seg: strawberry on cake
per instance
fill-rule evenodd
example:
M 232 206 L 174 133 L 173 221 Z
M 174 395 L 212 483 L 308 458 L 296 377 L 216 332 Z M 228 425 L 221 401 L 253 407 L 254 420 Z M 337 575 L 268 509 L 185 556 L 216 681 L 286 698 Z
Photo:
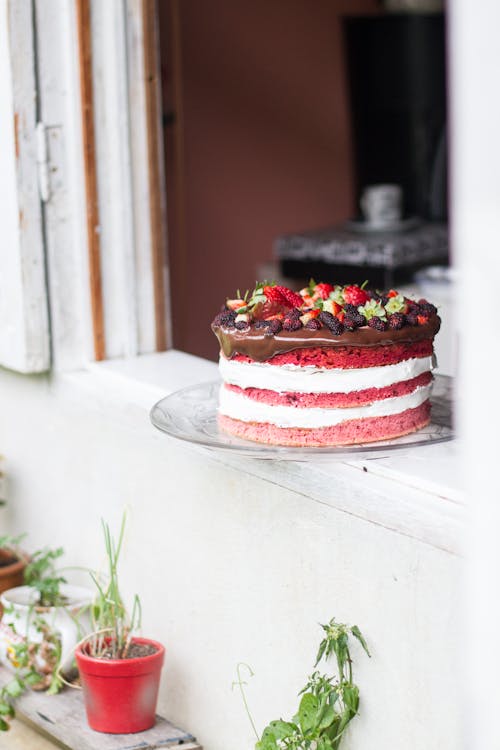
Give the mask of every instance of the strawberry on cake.
M 242 438 L 269 444 L 295 446 L 324 446 L 357 444 L 393 438 L 416 431 L 429 423 L 432 380 L 433 340 L 441 325 L 435 306 L 423 299 L 414 302 L 393 289 L 386 293 L 368 290 L 356 285 L 336 286 L 312 281 L 298 293 L 286 287 L 266 282 L 257 284 L 253 292 L 228 300 L 211 325 L 221 347 L 219 366 L 223 382 L 220 393 L 218 419 L 221 430 Z

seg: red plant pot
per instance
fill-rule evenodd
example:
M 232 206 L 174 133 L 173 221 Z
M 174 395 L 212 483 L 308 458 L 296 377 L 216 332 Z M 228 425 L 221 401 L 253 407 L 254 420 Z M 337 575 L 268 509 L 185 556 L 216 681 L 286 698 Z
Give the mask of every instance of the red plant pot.
M 85 644 L 78 646 L 75 655 L 83 690 L 88 722 L 90 727 L 96 731 L 117 734 L 138 733 L 154 726 L 159 685 L 165 650 L 161 643 L 143 638 L 134 638 L 133 643 L 153 645 L 157 650 L 154 654 L 130 659 L 98 659 L 88 655 Z

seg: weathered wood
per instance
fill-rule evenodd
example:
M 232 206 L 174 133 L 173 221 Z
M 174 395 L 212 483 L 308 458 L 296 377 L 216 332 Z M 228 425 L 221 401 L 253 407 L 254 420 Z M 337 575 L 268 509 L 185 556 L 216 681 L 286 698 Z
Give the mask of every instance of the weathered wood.
M 94 121 L 92 63 L 92 49 L 90 7 L 90 0 L 77 0 L 77 28 L 79 48 L 81 97 L 83 154 L 85 177 L 88 245 L 91 305 L 93 324 L 94 353 L 96 360 L 103 360 L 106 355 L 100 249 L 98 188 L 97 181 L 96 151 Z
M 65 750 L 150 750 L 163 747 L 182 747 L 182 750 L 203 750 L 192 735 L 175 726 L 162 717 L 158 716 L 155 726 L 148 731 L 132 734 L 118 735 L 96 732 L 89 728 L 86 718 L 82 692 L 78 689 L 66 688 L 54 697 L 40 692 L 29 691 L 16 701 L 16 717 L 23 721 Z M 13 676 L 4 668 L 0 666 L 0 685 L 4 684 Z
M 143 38 L 145 89 L 148 144 L 148 158 L 150 189 L 151 240 L 156 331 L 156 350 L 161 351 L 167 349 L 166 302 L 165 276 L 166 264 L 166 253 L 165 240 L 166 236 L 165 193 L 164 166 L 162 140 L 159 47 L 157 24 L 157 9 L 155 0 L 143 0 Z
M 36 139 L 37 107 L 32 3 L 27 0 L 14 1 L 0 0 L 0 224 L 1 228 L 0 253 L 0 365 L 26 373 L 47 371 L 50 367 L 50 346 L 41 209 L 38 186 Z

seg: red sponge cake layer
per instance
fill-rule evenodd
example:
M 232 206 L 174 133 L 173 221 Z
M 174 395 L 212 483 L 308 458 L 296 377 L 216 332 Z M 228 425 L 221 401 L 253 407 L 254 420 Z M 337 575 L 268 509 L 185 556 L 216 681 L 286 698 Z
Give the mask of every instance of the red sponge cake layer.
M 406 395 L 413 392 L 417 387 L 428 385 L 432 380 L 432 374 L 428 371 L 410 380 L 403 381 L 381 388 L 373 388 L 347 393 L 281 393 L 270 390 L 255 388 L 242 388 L 236 385 L 225 384 L 225 388 L 259 402 L 277 405 L 294 406 L 298 408 L 309 408 L 313 407 L 328 408 L 346 408 L 370 403 L 374 401 Z
M 268 364 L 279 366 L 287 364 L 302 366 L 312 365 L 323 368 L 364 368 L 384 365 L 395 364 L 407 359 L 432 356 L 433 346 L 431 339 L 408 343 L 390 344 L 373 347 L 358 347 L 348 346 L 305 348 L 297 349 L 284 353 L 278 354 L 267 360 Z M 252 363 L 253 359 L 245 355 L 237 354 L 232 358 L 238 361 Z
M 396 415 L 349 420 L 335 426 L 309 429 L 303 428 L 281 428 L 271 424 L 244 422 L 222 415 L 218 416 L 220 428 L 226 432 L 241 438 L 265 444 L 301 447 L 317 447 L 336 446 L 367 443 L 399 437 L 413 432 L 427 425 L 430 420 L 430 402 L 428 400 L 419 406 Z

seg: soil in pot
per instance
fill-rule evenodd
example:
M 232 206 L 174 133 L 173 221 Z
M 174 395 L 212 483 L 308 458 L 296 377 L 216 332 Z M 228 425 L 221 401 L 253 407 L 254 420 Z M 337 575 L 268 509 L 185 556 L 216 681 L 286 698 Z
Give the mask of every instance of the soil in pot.
M 147 656 L 156 653 L 158 649 L 150 643 L 142 643 L 132 642 L 126 654 L 120 658 L 125 659 L 132 659 Z M 101 658 L 106 659 L 114 659 L 111 648 L 103 653 Z

